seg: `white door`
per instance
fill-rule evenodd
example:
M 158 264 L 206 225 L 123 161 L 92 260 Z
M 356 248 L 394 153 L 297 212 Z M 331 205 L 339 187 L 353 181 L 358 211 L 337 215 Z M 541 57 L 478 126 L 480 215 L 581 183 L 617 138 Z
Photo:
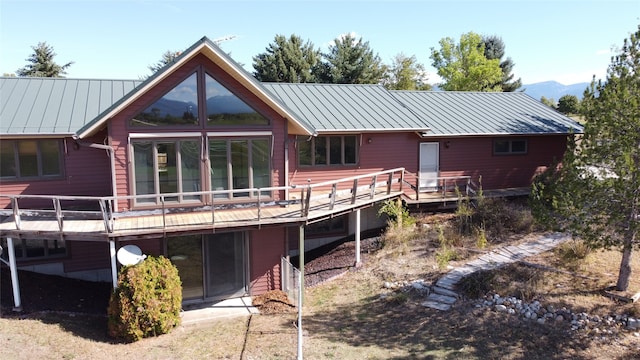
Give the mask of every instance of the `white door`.
M 420 143 L 419 166 L 419 185 L 421 191 L 437 191 L 439 171 L 439 143 L 435 142 L 431 142 L 429 143 Z

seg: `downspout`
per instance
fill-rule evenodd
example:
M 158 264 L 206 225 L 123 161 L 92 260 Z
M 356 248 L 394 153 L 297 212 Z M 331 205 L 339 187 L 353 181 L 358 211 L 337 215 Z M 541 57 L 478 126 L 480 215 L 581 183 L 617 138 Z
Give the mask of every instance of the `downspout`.
M 109 152 L 111 172 L 112 191 L 112 195 L 114 199 L 112 204 L 113 210 L 112 208 L 113 213 L 118 211 L 117 189 L 116 182 L 115 159 L 115 150 L 112 146 L 108 145 L 93 143 L 88 143 L 80 142 L 76 140 L 76 142 L 80 145 L 92 148 L 106 150 Z

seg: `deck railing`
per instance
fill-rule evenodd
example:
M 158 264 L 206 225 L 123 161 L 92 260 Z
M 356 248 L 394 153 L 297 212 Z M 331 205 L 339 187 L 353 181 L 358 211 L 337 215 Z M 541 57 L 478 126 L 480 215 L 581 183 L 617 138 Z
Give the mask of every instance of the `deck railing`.
M 103 224 L 103 232 L 111 234 L 116 231 L 116 222 L 121 219 L 154 215 L 162 218 L 161 225 L 162 231 L 169 227 L 167 217 L 173 214 L 211 212 L 210 227 L 216 227 L 216 212 L 222 210 L 245 210 L 256 211 L 250 220 L 259 223 L 263 220 L 263 212 L 265 207 L 285 207 L 291 210 L 286 213 L 291 221 L 304 221 L 312 210 L 330 212 L 334 209 L 338 201 L 342 204 L 355 204 L 357 199 L 366 199 L 373 200 L 377 194 L 390 194 L 394 191 L 401 192 L 404 180 L 404 168 L 397 168 L 314 184 L 255 188 L 141 195 L 92 197 L 88 196 L 24 195 L 0 194 L 0 199 L 9 199 L 9 208 L 0 211 L 0 216 L 6 217 L 15 224 L 15 230 L 24 230 L 22 222 L 26 218 L 55 220 L 58 233 L 65 233 L 65 220 L 100 220 Z M 139 203 L 152 199 L 157 207 L 145 210 L 114 211 L 114 205 L 123 200 Z M 192 204 L 167 201 L 180 196 L 198 198 L 204 201 L 196 201 Z M 51 206 L 25 206 L 21 205 L 33 201 L 42 202 L 50 202 Z M 264 195 L 276 193 L 289 193 L 288 199 Z M 238 193 L 252 194 L 250 197 L 233 197 Z M 298 210 L 294 209 L 299 204 Z
M 428 178 L 435 185 L 425 187 L 421 186 L 421 180 L 419 175 L 405 171 L 406 182 L 413 191 L 413 199 L 419 201 L 421 193 L 427 193 L 438 194 L 440 198 L 445 199 L 449 197 L 453 197 L 458 195 L 473 196 L 477 195 L 478 186 L 473 180 L 471 176 L 451 176 Z M 405 192 L 408 197 L 412 199 L 412 196 Z

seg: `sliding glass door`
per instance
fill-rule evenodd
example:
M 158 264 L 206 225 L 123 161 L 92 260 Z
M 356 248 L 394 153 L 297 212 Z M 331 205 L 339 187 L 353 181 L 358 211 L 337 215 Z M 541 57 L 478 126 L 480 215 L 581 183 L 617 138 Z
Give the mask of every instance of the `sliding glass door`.
M 243 232 L 232 232 L 228 233 L 171 237 L 167 238 L 167 256 L 178 269 L 179 275 L 183 284 L 183 300 L 189 301 L 206 300 L 212 300 L 244 295 L 247 290 L 246 283 L 247 253 L 245 237 Z

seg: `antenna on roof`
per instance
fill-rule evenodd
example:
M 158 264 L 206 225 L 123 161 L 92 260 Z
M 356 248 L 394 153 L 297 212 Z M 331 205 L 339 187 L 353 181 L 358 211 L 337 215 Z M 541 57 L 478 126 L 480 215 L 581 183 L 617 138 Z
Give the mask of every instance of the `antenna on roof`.
M 228 36 L 224 36 L 213 40 L 211 41 L 217 45 L 218 45 L 223 42 L 235 39 L 238 36 L 234 35 L 226 35 Z

